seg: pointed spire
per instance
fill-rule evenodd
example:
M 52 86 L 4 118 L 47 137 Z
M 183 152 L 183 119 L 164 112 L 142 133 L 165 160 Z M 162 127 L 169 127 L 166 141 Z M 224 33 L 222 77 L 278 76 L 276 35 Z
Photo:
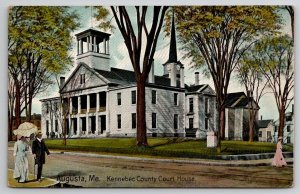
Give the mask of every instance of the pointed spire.
M 172 21 L 171 32 L 170 47 L 169 52 L 169 56 L 168 63 L 177 62 L 177 55 L 176 40 L 175 28 L 174 15 L 174 10 L 173 12 Z

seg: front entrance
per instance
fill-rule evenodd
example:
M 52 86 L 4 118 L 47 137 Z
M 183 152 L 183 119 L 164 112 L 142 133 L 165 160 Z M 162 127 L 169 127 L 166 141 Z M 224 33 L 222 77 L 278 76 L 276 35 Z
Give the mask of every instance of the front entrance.
M 106 132 L 106 117 L 107 116 L 103 115 L 101 116 L 100 117 L 100 121 L 101 133 L 102 135 L 105 130 Z

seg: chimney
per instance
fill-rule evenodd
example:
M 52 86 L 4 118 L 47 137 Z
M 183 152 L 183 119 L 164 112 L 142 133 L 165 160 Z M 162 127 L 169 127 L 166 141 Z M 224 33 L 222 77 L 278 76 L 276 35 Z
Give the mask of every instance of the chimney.
M 155 80 L 154 75 L 154 62 L 153 60 L 151 67 L 148 77 L 148 83 L 154 83 L 155 82 L 154 78 Z
M 64 85 L 65 81 L 65 77 L 60 77 L 60 87 L 59 85 L 60 88 Z
M 195 85 L 199 85 L 199 72 L 195 72 Z

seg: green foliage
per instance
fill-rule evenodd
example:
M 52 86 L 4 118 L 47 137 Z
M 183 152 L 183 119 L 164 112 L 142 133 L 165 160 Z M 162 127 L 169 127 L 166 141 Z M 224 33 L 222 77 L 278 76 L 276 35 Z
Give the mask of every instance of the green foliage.
M 95 15 L 96 18 L 99 22 L 100 20 L 99 28 L 104 30 L 105 31 L 110 30 L 114 30 L 115 28 L 112 24 L 111 19 L 109 19 L 110 13 L 108 9 L 102 6 L 97 6 L 95 7 L 97 12 Z
M 228 68 L 230 68 L 232 63 L 234 63 L 238 60 L 238 56 L 235 50 L 241 51 L 251 42 L 261 36 L 265 36 L 274 33 L 280 29 L 281 18 L 279 16 L 277 12 L 277 7 L 271 6 L 177 6 L 172 8 L 175 12 L 177 32 L 179 32 L 179 37 L 181 42 L 184 43 L 182 48 L 186 54 L 185 56 L 192 59 L 192 65 L 195 67 L 203 67 L 207 69 L 207 65 L 213 65 L 208 63 L 214 63 L 220 66 L 221 60 L 226 60 Z M 165 31 L 169 32 L 171 14 L 171 10 L 167 15 L 166 22 Z M 204 45 L 208 50 L 200 50 L 198 45 Z
M 293 46 L 294 42 L 292 38 L 287 35 L 282 35 L 284 36 L 273 36 L 262 39 L 256 44 L 253 52 L 256 54 L 256 60 L 260 67 L 261 68 L 265 71 L 269 71 L 273 72 L 277 69 L 281 74 L 285 74 L 287 70 L 288 67 L 290 69 L 287 71 L 293 71 L 293 66 L 291 66 L 290 61 L 293 54 Z
M 9 65 L 15 66 L 17 61 L 26 63 L 26 61 L 19 60 L 29 55 L 34 56 L 33 62 L 37 62 L 38 59 L 41 58 L 40 64 L 48 71 L 52 73 L 57 73 L 62 72 L 65 68 L 71 64 L 71 58 L 68 53 L 71 49 L 72 38 L 71 37 L 71 32 L 75 30 L 79 25 L 77 21 L 79 17 L 74 13 L 69 12 L 69 7 L 34 6 L 15 6 L 10 8 L 9 13 L 8 35 L 9 43 Z

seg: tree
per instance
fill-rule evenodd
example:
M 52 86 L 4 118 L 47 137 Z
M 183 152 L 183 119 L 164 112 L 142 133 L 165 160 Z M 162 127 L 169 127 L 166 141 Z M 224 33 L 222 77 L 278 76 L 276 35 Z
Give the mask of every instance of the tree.
M 78 25 L 77 21 L 78 16 L 74 13 L 70 12 L 68 7 L 34 6 L 16 6 L 10 8 L 9 12 L 8 37 L 8 48 L 9 58 L 8 65 L 9 73 L 14 80 L 15 90 L 15 102 L 14 111 L 16 120 L 15 124 L 18 126 L 21 123 L 20 116 L 23 110 L 26 110 L 26 114 L 27 120 L 31 120 L 32 99 L 40 92 L 48 86 L 52 81 L 51 79 L 54 73 L 63 72 L 66 66 L 71 65 L 71 58 L 68 53 L 71 47 L 72 40 L 70 34 Z
M 280 36 L 270 37 L 263 39 L 255 45 L 256 50 L 255 51 L 257 57 L 256 60 L 260 67 L 263 74 L 268 82 L 268 86 L 271 88 L 274 95 L 277 107 L 279 114 L 279 121 L 278 138 L 279 136 L 283 137 L 284 133 L 285 112 L 294 98 L 294 91 L 293 93 L 294 86 L 294 69 L 293 64 L 294 60 L 293 55 L 293 39 L 287 35 Z
M 204 67 L 213 80 L 216 93 L 218 116 L 217 131 L 219 152 L 220 150 L 220 140 L 225 138 L 225 102 L 231 75 L 244 53 L 259 36 L 265 35 L 279 28 L 279 17 L 276 13 L 276 8 L 269 6 L 193 6 L 183 6 L 181 7 L 173 7 L 176 14 L 177 28 L 181 42 L 183 42 L 183 49 L 186 53 L 186 56 L 191 58 L 197 68 Z
M 152 65 L 157 43 L 158 38 L 161 30 L 165 14 L 168 7 L 154 6 L 153 9 L 152 19 L 152 23 L 146 23 L 147 11 L 149 10 L 147 6 L 135 6 L 136 20 L 136 26 L 134 26 L 133 20 L 130 18 L 128 9 L 131 9 L 123 6 L 111 6 L 110 8 L 119 29 L 124 39 L 132 65 L 135 74 L 135 78 L 137 85 L 137 146 L 148 146 L 147 139 L 146 121 L 145 108 L 145 85 Z M 110 12 L 103 7 L 97 7 L 97 19 L 100 20 L 104 19 L 105 21 L 101 22 L 100 27 L 103 28 L 112 28 L 111 22 L 106 20 Z M 145 49 L 141 49 L 144 45 Z
M 292 37 L 294 40 L 294 11 L 293 6 L 284 6 L 283 8 L 288 11 L 289 14 L 291 19 L 291 25 Z
M 249 142 L 253 142 L 254 135 L 254 131 L 256 126 L 255 120 L 256 121 L 258 109 L 257 111 L 257 108 L 253 102 L 256 102 L 258 105 L 260 100 L 263 95 L 263 92 L 266 87 L 268 83 L 263 79 L 264 77 L 260 69 L 259 63 L 257 63 L 256 58 L 254 54 L 253 47 L 250 48 L 252 49 L 247 50 L 241 59 L 237 66 L 237 76 L 239 80 L 240 83 L 244 86 L 246 91 L 247 91 L 247 97 L 249 102 L 250 102 L 248 111 L 249 113 Z

